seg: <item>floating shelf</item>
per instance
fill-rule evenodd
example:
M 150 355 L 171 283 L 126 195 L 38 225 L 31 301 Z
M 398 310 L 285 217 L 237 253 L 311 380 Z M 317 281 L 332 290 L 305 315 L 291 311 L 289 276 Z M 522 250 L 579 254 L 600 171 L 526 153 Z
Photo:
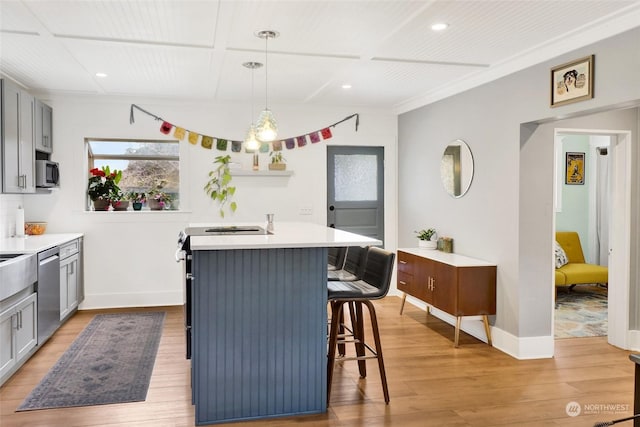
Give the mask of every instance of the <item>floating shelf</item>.
M 293 175 L 293 171 L 286 170 L 282 171 L 272 170 L 263 170 L 255 171 L 251 170 L 235 169 L 231 169 L 229 173 L 233 176 L 259 176 L 264 177 L 262 176 L 268 177 L 289 176 Z

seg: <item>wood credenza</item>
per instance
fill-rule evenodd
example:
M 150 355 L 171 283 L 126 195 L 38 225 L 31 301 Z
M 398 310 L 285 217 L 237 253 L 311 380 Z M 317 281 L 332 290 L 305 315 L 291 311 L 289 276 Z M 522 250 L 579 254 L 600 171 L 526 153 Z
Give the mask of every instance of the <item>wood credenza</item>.
M 458 347 L 460 325 L 462 316 L 482 316 L 488 343 L 491 346 L 491 335 L 487 316 L 496 314 L 496 265 L 485 261 L 456 254 L 421 248 L 398 249 L 397 278 L 397 288 L 404 293 L 400 313 L 402 313 L 407 294 L 424 301 L 428 309 L 431 306 L 456 317 L 454 346 Z

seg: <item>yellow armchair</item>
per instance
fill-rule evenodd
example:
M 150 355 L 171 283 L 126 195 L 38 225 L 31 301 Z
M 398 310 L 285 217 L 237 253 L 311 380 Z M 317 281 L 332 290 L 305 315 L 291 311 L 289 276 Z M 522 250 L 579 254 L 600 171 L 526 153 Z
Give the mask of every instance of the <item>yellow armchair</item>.
M 564 251 L 567 257 L 568 263 L 555 270 L 555 286 L 568 286 L 572 287 L 578 284 L 608 284 L 608 267 L 586 263 L 580 241 L 578 233 L 570 231 L 564 231 L 562 232 L 556 232 L 556 240 L 560 245 Z

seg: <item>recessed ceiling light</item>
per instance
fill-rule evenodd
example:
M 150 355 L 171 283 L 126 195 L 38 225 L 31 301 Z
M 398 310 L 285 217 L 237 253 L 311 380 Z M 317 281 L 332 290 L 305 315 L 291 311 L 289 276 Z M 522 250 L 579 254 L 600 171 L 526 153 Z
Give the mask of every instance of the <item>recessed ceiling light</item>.
M 436 23 L 432 25 L 431 28 L 434 31 L 441 31 L 446 29 L 447 27 L 448 29 L 448 24 L 444 23 Z
M 352 85 L 350 84 L 343 84 L 341 87 L 346 90 L 347 89 L 351 89 L 352 87 Z
M 94 75 L 97 77 L 102 78 L 107 77 L 107 74 L 105 73 L 99 72 Z

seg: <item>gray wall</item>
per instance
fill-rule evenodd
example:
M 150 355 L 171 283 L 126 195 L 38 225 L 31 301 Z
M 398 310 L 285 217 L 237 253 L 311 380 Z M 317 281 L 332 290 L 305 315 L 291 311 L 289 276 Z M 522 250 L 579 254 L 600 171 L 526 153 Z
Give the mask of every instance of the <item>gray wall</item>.
M 429 227 L 436 227 L 439 234 L 453 236 L 455 252 L 496 262 L 498 266 L 497 315 L 493 321 L 495 326 L 517 337 L 551 336 L 552 285 L 552 256 L 551 252 L 553 215 L 553 127 L 569 127 L 569 123 L 557 120 L 589 115 L 607 110 L 640 106 L 640 29 L 636 29 L 569 53 L 495 81 L 399 116 L 398 179 L 399 188 L 398 247 L 414 246 L 413 230 Z M 591 54 L 595 55 L 595 99 L 553 108 L 549 106 L 550 68 Z M 458 138 L 466 140 L 474 154 L 475 174 L 469 193 L 460 199 L 453 199 L 444 192 L 439 177 L 439 161 L 447 142 Z M 637 145 L 638 111 L 634 108 L 628 111 L 601 115 L 600 126 L 633 130 L 633 144 Z M 638 185 L 632 189 L 635 196 L 634 224 L 637 228 Z M 584 127 L 594 127 L 596 121 L 584 117 Z M 635 300 L 637 283 L 634 279 L 632 294 Z M 625 117 L 618 121 L 618 113 Z
M 589 148 L 589 141 L 590 139 L 588 135 L 565 135 L 561 138 L 562 142 L 561 156 L 557 161 L 562 164 L 559 169 L 558 179 L 561 184 L 555 188 L 560 190 L 562 195 L 561 212 L 555 212 L 556 231 L 574 231 L 578 232 L 586 262 L 592 262 L 588 259 L 590 252 L 589 245 L 590 241 L 589 237 L 590 233 L 589 226 L 589 198 L 590 158 L 593 154 Z M 580 152 L 585 153 L 585 176 L 583 185 L 569 185 L 565 183 L 566 175 L 566 152 Z

